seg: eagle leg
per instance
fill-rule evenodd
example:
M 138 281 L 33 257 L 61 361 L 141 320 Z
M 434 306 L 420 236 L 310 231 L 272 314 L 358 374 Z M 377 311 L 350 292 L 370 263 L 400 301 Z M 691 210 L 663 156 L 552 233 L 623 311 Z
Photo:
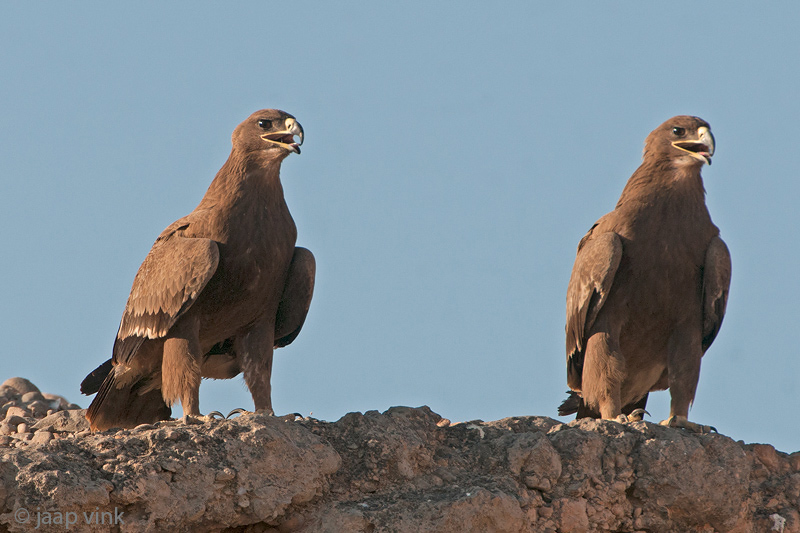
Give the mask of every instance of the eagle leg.
M 201 380 L 200 361 L 203 355 L 200 349 L 198 334 L 199 328 L 196 320 L 179 320 L 179 322 L 170 332 L 170 336 L 165 339 L 163 347 L 162 370 L 162 392 L 165 402 L 170 405 L 179 399 L 185 416 L 200 417 L 199 402 L 199 389 Z
M 622 414 L 621 387 L 625 371 L 625 362 L 621 355 L 616 342 L 608 332 L 598 331 L 589 338 L 587 343 L 582 380 L 582 396 L 588 407 L 599 412 L 601 418 L 610 420 L 614 420 Z
M 241 366 L 246 384 L 250 390 L 256 412 L 262 411 L 274 415 L 271 399 L 271 378 L 273 358 L 274 330 L 275 331 L 274 321 L 263 319 L 255 323 L 245 334 L 236 337 L 234 341 L 234 349 L 237 355 L 241 360 Z
M 684 416 L 673 415 L 666 420 L 660 422 L 660 425 L 671 427 L 687 429 L 695 433 L 704 434 L 713 432 L 717 433 L 716 427 L 703 425 L 691 422 Z

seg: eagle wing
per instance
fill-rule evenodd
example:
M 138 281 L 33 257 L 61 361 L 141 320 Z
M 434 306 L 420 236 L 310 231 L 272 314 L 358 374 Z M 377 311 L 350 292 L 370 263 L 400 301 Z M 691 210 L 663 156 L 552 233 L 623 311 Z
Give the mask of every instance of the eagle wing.
M 721 326 L 726 310 L 732 270 L 730 253 L 724 241 L 717 236 L 712 239 L 706 252 L 703 274 L 703 335 L 702 348 L 704 354 L 716 338 Z
M 128 363 L 145 340 L 164 337 L 180 316 L 189 309 L 215 272 L 219 262 L 219 251 L 216 242 L 206 238 L 184 237 L 181 233 L 189 224 L 178 221 L 166 229 L 158 238 L 136 274 L 121 321 L 113 351 L 113 364 Z
M 274 341 L 275 347 L 284 347 L 290 344 L 299 334 L 307 315 L 313 294 L 315 275 L 315 259 L 312 253 L 306 248 L 296 247 L 293 257 L 276 317 Z
M 615 232 L 606 232 L 594 235 L 595 224 L 580 242 L 567 290 L 566 343 L 568 384 L 574 390 L 580 390 L 581 386 L 584 352 L 587 340 L 586 333 L 594 323 L 600 310 L 607 299 L 622 256 L 623 249 L 620 237 Z

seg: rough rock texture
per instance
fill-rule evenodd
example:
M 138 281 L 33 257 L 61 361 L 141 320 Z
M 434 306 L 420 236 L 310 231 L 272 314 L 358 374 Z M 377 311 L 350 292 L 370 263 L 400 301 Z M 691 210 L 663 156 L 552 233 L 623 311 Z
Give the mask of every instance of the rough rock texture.
M 364 532 L 734 532 L 800 532 L 800 452 L 786 455 L 765 444 L 744 445 L 721 435 L 696 435 L 646 422 L 625 424 L 587 420 L 566 424 L 544 417 L 509 418 L 486 424 L 480 421 L 451 424 L 426 408 L 395 407 L 385 412 L 350 413 L 333 424 L 312 419 L 250 415 L 198 424 L 169 421 L 128 430 L 89 434 L 79 411 L 65 401 L 46 418 L 36 421 L 35 399 L 7 382 L 1 387 L 6 434 L 0 436 L 0 531 L 69 531 Z

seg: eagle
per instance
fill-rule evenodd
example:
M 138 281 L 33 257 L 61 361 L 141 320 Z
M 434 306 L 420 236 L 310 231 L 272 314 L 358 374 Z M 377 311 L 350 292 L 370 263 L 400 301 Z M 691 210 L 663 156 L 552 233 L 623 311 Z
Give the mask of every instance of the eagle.
M 711 163 L 716 145 L 709 124 L 696 116 L 676 116 L 663 123 L 646 137 L 642 165 L 631 175 L 613 211 L 600 218 L 580 241 L 567 290 L 566 323 L 567 383 L 572 392 L 559 408 L 560 416 L 577 413 L 577 417 L 628 420 L 628 415 L 639 416 L 645 408 L 649 392 L 670 389 L 670 416 L 660 424 L 704 433 L 714 428 L 688 421 L 688 411 L 694 399 L 703 356 L 717 336 L 725 314 L 731 277 L 731 257 L 707 209 L 701 167 Z
M 171 224 L 160 234 L 136 274 L 113 346 L 112 357 L 83 379 L 80 390 L 85 394 L 97 393 L 86 413 L 93 431 L 119 427 L 127 428 L 170 418 L 172 404 L 180 402 L 185 416 L 199 418 L 199 389 L 201 378 L 229 379 L 242 372 L 257 411 L 273 414 L 270 383 L 274 348 L 289 345 L 300 332 L 308 312 L 314 288 L 315 258 L 309 250 L 296 246 L 297 229 L 286 204 L 280 179 L 281 162 L 291 153 L 300 153 L 304 130 L 293 116 L 280 110 L 264 109 L 254 113 L 234 129 L 230 156 L 215 177 L 198 206 L 191 213 Z

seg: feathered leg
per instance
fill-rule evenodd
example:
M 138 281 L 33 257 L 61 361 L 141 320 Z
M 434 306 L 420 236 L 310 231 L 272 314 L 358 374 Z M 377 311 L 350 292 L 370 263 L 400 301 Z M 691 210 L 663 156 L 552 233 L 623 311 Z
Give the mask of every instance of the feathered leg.
M 717 430 L 712 426 L 706 426 L 688 421 L 689 408 L 694 399 L 699 378 L 702 354 L 700 332 L 687 327 L 682 330 L 677 329 L 670 338 L 668 367 L 669 379 L 669 387 L 671 398 L 670 417 L 659 424 L 674 427 L 680 427 L 698 433 L 708 433 Z
M 616 342 L 608 332 L 598 331 L 589 337 L 587 344 L 583 371 L 582 388 L 582 396 L 587 408 L 593 411 L 599 412 L 602 419 L 615 419 L 622 413 L 621 394 L 621 384 L 625 374 L 625 364 Z
M 262 411 L 274 415 L 271 399 L 271 379 L 273 356 L 274 334 L 275 327 L 274 321 L 263 318 L 257 322 L 245 333 L 234 340 L 234 349 L 240 361 L 245 381 L 251 393 L 256 411 Z
M 164 341 L 162 365 L 162 392 L 164 400 L 168 405 L 172 405 L 176 400 L 180 400 L 185 415 L 194 416 L 200 416 L 199 403 L 199 390 L 201 378 L 200 369 L 201 353 L 198 336 L 199 327 L 196 320 L 182 319 L 170 330 L 169 335 Z

